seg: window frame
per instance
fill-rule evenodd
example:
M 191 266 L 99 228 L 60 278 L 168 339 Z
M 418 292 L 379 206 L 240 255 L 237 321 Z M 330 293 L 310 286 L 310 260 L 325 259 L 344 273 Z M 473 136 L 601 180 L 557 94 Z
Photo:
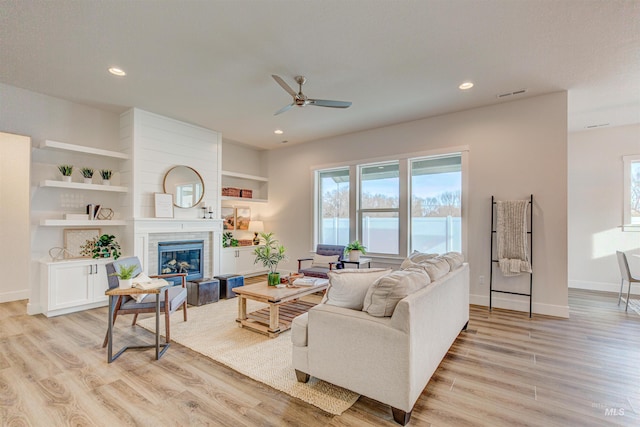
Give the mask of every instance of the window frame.
M 623 218 L 622 231 L 631 231 L 640 232 L 640 222 L 636 223 L 633 223 L 631 213 L 631 171 L 633 163 L 640 163 L 640 154 L 636 155 L 627 155 L 622 157 L 623 161 Z
M 410 164 L 411 159 L 460 155 L 462 179 L 461 186 L 462 195 L 461 200 L 461 245 L 462 253 L 467 253 L 468 245 L 468 221 L 466 213 L 469 199 L 469 154 L 470 150 L 468 146 L 453 146 L 417 152 L 404 153 L 392 156 L 359 159 L 354 161 L 314 165 L 310 166 L 311 185 L 313 192 L 314 207 L 312 213 L 312 252 L 316 248 L 319 241 L 318 237 L 319 217 L 318 194 L 319 183 L 318 179 L 320 172 L 349 167 L 350 175 L 350 205 L 349 210 L 350 232 L 349 242 L 360 238 L 361 232 L 359 225 L 361 221 L 359 213 L 359 199 L 360 189 L 359 166 L 378 163 L 398 162 L 400 170 L 400 195 L 399 254 L 395 255 L 370 253 L 366 253 L 377 261 L 395 263 L 407 257 L 409 252 L 410 226 L 410 181 L 411 177 Z

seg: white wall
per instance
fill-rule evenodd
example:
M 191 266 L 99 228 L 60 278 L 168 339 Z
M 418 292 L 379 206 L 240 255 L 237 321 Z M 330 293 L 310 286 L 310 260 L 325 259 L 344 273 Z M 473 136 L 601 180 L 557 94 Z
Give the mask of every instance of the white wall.
M 34 147 L 46 139 L 106 149 L 117 149 L 119 115 L 114 113 L 74 103 L 0 83 L 0 131 L 30 136 Z M 25 297 L 27 288 L 33 295 L 39 288 L 39 258 L 47 257 L 50 248 L 63 245 L 63 227 L 39 227 L 38 223 L 40 218 L 61 211 L 63 205 L 73 193 L 60 189 L 43 189 L 37 187 L 37 183 L 44 177 L 55 179 L 55 164 L 64 160 L 64 154 L 43 150 L 33 150 L 32 157 L 34 162 L 31 172 L 31 219 L 31 235 L 30 239 L 31 255 L 29 281 L 10 281 L 9 289 L 2 291 Z M 24 159 L 20 167 L 29 168 L 29 159 Z M 11 225 L 3 222 L 0 226 L 4 228 Z M 89 199 L 75 202 L 79 205 Z M 46 163 L 52 163 L 46 167 L 41 166 Z
M 31 149 L 30 138 L 14 134 L 0 133 L 0 243 L 0 268 L 3 272 L 3 277 L 0 283 L 0 302 L 23 299 L 28 298 L 30 246 L 29 196 L 30 174 L 30 153 Z
M 620 274 L 615 253 L 616 249 L 640 254 L 640 232 L 623 232 L 620 227 L 623 222 L 623 167 L 622 156 L 640 154 L 640 124 L 625 126 L 587 130 L 569 134 L 568 143 L 569 160 L 568 167 L 569 174 L 568 213 L 569 256 L 568 261 L 569 287 L 618 292 L 620 287 Z M 628 256 L 629 264 L 636 277 L 640 275 L 640 258 Z
M 312 248 L 312 167 L 362 159 L 462 146 L 469 146 L 469 171 L 468 206 L 462 206 L 467 222 L 468 252 L 464 255 L 470 264 L 472 303 L 488 305 L 489 286 L 491 194 L 502 200 L 522 199 L 534 194 L 534 312 L 568 317 L 567 261 L 567 93 L 559 92 L 553 94 L 500 104 L 327 139 L 268 152 L 269 204 L 265 213 L 265 227 L 274 231 L 287 248 L 290 259 L 281 269 L 297 269 L 296 258 L 307 255 Z M 528 298 L 494 294 L 494 306 L 528 311 Z M 528 287 L 528 277 L 507 282 L 498 275 L 497 284 L 519 291 Z M 481 285 L 478 278 L 485 276 L 485 283 Z

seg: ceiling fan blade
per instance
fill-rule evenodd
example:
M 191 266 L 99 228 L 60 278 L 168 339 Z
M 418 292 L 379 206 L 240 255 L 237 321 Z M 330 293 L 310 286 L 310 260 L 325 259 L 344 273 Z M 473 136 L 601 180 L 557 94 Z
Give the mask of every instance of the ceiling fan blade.
M 339 101 L 330 100 L 312 99 L 307 99 L 307 105 L 312 105 L 325 107 L 338 108 L 349 108 L 352 104 L 351 102 Z
M 295 98 L 297 94 L 282 78 L 276 75 L 272 75 L 272 78 L 286 91 Z
M 278 115 L 287 111 L 292 108 L 295 104 L 295 102 L 284 107 L 277 111 L 274 115 Z

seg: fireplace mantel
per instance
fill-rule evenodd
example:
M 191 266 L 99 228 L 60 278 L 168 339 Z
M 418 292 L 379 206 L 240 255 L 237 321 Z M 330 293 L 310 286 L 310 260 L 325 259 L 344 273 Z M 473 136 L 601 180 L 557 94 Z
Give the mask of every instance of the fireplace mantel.
M 222 219 L 184 219 L 152 218 L 133 219 L 135 234 L 183 232 L 222 232 Z

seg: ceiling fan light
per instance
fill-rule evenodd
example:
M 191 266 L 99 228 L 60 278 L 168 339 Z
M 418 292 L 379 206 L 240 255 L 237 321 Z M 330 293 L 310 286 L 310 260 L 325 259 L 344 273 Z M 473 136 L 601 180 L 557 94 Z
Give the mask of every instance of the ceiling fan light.
M 466 90 L 470 89 L 475 85 L 471 82 L 464 82 L 460 84 L 459 87 L 460 90 Z

